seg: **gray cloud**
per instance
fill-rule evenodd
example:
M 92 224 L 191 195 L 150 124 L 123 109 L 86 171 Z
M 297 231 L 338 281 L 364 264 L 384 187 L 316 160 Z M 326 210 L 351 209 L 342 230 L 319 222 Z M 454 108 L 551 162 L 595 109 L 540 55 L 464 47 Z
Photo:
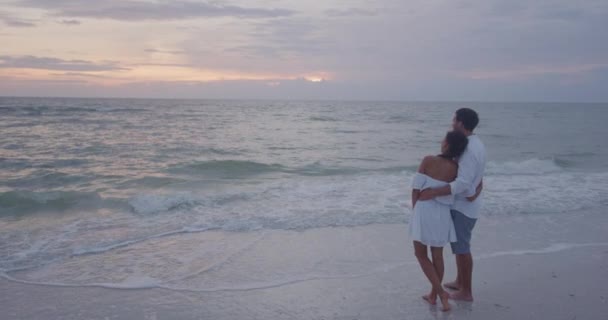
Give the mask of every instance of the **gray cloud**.
M 239 34 L 236 38 L 227 37 L 208 41 L 199 35 L 205 35 L 204 30 L 195 34 L 188 40 L 177 45 L 185 53 L 186 63 L 193 67 L 206 69 L 211 68 L 244 72 L 272 74 L 305 74 L 316 71 L 325 71 L 323 60 L 328 54 L 332 54 L 331 49 L 335 42 L 331 34 L 324 30 L 324 24 L 314 18 L 298 16 L 289 18 L 281 18 L 264 21 L 243 22 L 239 25 L 232 24 L 225 28 L 233 34 Z
M 341 17 L 362 16 L 375 16 L 378 14 L 377 11 L 357 8 L 350 8 L 348 9 L 333 9 L 327 10 L 326 9 L 325 14 L 331 17 Z
M 0 68 L 11 68 L 34 69 L 56 70 L 73 71 L 99 71 L 122 70 L 128 70 L 123 68 L 112 62 L 101 63 L 97 63 L 81 60 L 65 60 L 47 57 L 25 56 L 0 56 Z
M 273 18 L 260 20 L 246 19 L 215 20 L 211 24 L 203 19 L 188 21 L 178 28 L 180 37 L 170 39 L 161 34 L 149 36 L 139 59 L 142 65 L 128 64 L 134 68 L 148 63 L 155 66 L 155 53 L 180 55 L 175 57 L 165 56 L 157 62 L 170 62 L 161 65 L 247 74 L 282 75 L 289 77 L 325 73 L 333 77 L 323 84 L 281 80 L 281 85 L 268 85 L 265 81 L 222 82 L 204 83 L 190 86 L 179 82 L 150 85 L 134 85 L 123 87 L 125 96 L 137 89 L 141 96 L 161 93 L 170 96 L 205 96 L 249 98 L 260 95 L 276 97 L 379 99 L 401 99 L 560 100 L 575 99 L 608 100 L 608 92 L 601 87 L 608 80 L 608 19 L 608 2 L 604 0 L 537 0 L 439 0 L 430 2 L 426 0 L 338 1 L 329 7 L 320 0 L 306 2 L 290 1 L 293 10 L 276 11 L 261 9 L 247 12 L 246 6 L 262 8 L 269 4 L 283 5 L 284 1 L 272 0 L 221 0 L 198 3 L 182 1 L 133 0 L 119 1 L 18 0 L 27 6 L 45 9 L 55 20 L 93 17 L 126 21 L 179 19 L 203 17 L 232 17 Z M 74 61 L 53 64 L 65 67 Z M 297 6 L 309 10 L 295 12 Z M 16 62 L 2 59 L 4 65 Z M 104 63 L 112 67 L 119 67 L 114 63 Z M 116 43 L 127 47 L 131 43 Z
M 66 25 L 80 25 L 81 23 L 80 21 L 76 20 L 61 20 L 59 23 Z
M 478 40 L 473 45 L 479 52 L 468 57 L 478 58 L 477 63 L 484 63 L 490 66 L 502 66 L 506 67 L 539 64 L 574 64 L 605 63 L 608 55 L 608 33 L 608 3 L 603 4 L 594 1 L 580 2 L 575 3 L 568 1 L 539 1 L 533 2 L 517 0 L 509 3 L 518 5 L 520 9 L 511 11 L 509 15 L 483 15 L 483 11 L 479 12 L 472 12 L 471 19 L 476 25 L 474 33 L 462 35 Z M 477 14 L 480 18 L 474 19 Z
M 486 13 L 491 16 L 510 18 L 545 19 L 552 20 L 577 21 L 603 12 L 605 14 L 608 9 L 608 4 L 604 1 L 585 1 L 584 3 L 565 0 L 541 1 L 513 0 L 508 1 L 498 0 L 484 2 L 487 7 Z
M 56 73 L 52 75 L 57 76 L 77 77 L 79 78 L 82 77 L 88 78 L 105 79 L 114 79 L 114 77 L 104 76 L 105 75 L 92 74 L 80 72 L 66 72 L 62 73 Z
M 145 49 L 144 52 L 151 53 L 158 53 L 167 54 L 178 55 L 186 53 L 184 51 L 172 50 L 163 50 L 151 48 L 148 49 Z
M 212 44 L 197 36 L 180 46 L 186 53 L 189 64 L 198 67 L 212 67 L 253 72 L 299 73 L 325 71 L 343 78 L 364 79 L 377 84 L 395 82 L 408 83 L 410 79 L 434 79 L 472 72 L 495 72 L 500 75 L 519 74 L 510 70 L 541 70 L 551 73 L 584 63 L 604 64 L 608 53 L 608 41 L 601 41 L 608 29 L 608 16 L 603 15 L 601 6 L 579 5 L 579 11 L 566 1 L 542 1 L 531 3 L 524 1 L 473 0 L 465 3 L 447 1 L 441 6 L 431 6 L 425 1 L 393 2 L 379 10 L 369 6 L 360 10 L 377 13 L 364 23 L 359 19 L 336 19 L 326 14 L 311 16 L 301 15 L 264 21 L 244 22 L 237 41 L 219 41 Z M 208 47 L 217 48 L 216 52 L 202 54 L 198 53 Z M 348 14 L 349 8 L 328 13 Z M 529 72 L 528 76 L 535 77 L 537 73 Z
M 27 19 L 23 19 L 15 17 L 7 13 L 4 13 L 0 12 L 0 22 L 1 22 L 8 26 L 13 27 L 34 27 L 37 25 L 31 20 Z
M 9 88 L 11 89 L 20 87 L 26 89 L 32 86 L 37 86 L 41 85 L 55 87 L 65 85 L 78 85 L 87 84 L 88 82 L 84 80 L 72 79 L 44 79 L 46 80 L 38 79 L 22 79 L 11 77 L 0 76 L 0 91 L 4 88 Z M 9 93 L 3 92 L 2 95 L 10 95 L 10 90 Z M 80 88 L 78 87 L 71 87 L 71 89 Z M 29 94 L 19 94 L 26 96 Z
M 23 6 L 46 9 L 59 16 L 89 18 L 110 19 L 126 21 L 159 20 L 165 20 L 186 19 L 206 17 L 272 18 L 292 15 L 294 11 L 283 9 L 274 9 L 252 8 L 230 5 L 224 5 L 213 2 L 208 3 L 189 1 L 176 1 L 148 2 L 129 0 L 122 1 L 114 0 L 102 0 L 83 4 L 83 1 L 63 0 L 50 2 L 45 0 L 27 0 L 19 3 Z
M 294 55 L 311 57 L 311 55 L 321 55 L 329 47 L 331 47 L 334 41 L 329 34 L 323 31 L 324 24 L 320 21 L 316 21 L 308 18 L 284 18 L 263 22 L 255 23 L 252 29 L 249 33 L 254 43 L 236 48 L 244 52 L 248 52 L 254 55 L 260 54 L 263 55 L 274 53 L 275 56 Z

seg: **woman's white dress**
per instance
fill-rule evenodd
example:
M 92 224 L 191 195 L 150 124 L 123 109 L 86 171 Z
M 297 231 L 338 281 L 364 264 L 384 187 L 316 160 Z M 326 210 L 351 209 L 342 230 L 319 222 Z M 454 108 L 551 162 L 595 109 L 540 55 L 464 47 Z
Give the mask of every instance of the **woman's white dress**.
M 449 242 L 456 242 L 456 234 L 450 212 L 450 207 L 453 203 L 454 199 L 452 195 L 436 197 L 435 199 L 423 201 L 418 200 L 414 208 L 409 223 L 409 230 L 411 238 L 428 246 L 437 247 L 443 247 Z M 437 188 L 449 184 L 443 181 L 437 180 L 421 173 L 416 173 L 412 185 L 413 189 L 423 190 L 429 188 Z

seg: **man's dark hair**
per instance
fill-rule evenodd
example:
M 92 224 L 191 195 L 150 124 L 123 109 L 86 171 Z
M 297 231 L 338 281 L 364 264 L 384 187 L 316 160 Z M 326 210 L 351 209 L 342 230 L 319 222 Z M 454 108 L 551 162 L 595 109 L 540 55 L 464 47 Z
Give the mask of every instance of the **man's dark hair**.
M 461 108 L 456 111 L 456 121 L 461 122 L 466 130 L 472 131 L 475 129 L 479 122 L 478 114 L 473 110 L 469 108 Z
M 468 139 L 465 134 L 459 131 L 451 131 L 446 134 L 445 139 L 448 146 L 448 150 L 442 154 L 443 157 L 453 159 L 460 157 L 465 150 L 468 144 Z

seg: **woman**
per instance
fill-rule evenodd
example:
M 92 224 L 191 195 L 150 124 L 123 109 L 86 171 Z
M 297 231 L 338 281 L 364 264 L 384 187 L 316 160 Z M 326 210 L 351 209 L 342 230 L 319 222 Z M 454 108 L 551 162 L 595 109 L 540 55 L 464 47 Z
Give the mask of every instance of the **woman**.
M 413 181 L 412 199 L 413 213 L 409 224 L 410 235 L 414 241 L 415 254 L 424 273 L 432 285 L 431 293 L 422 297 L 431 304 L 435 304 L 438 296 L 441 300 L 442 306 L 442 311 L 447 311 L 451 308 L 448 302 L 449 294 L 443 289 L 441 284 L 444 272 L 443 253 L 443 248 L 447 243 L 456 241 L 454 226 L 450 214 L 450 206 L 453 201 L 453 196 L 444 196 L 425 201 L 417 201 L 420 191 L 427 188 L 435 188 L 443 186 L 456 179 L 458 167 L 457 158 L 465 151 L 468 141 L 467 137 L 462 132 L 452 131 L 446 134 L 441 146 L 441 154 L 436 156 L 426 156 L 421 163 Z M 427 254 L 427 246 L 431 246 L 432 263 Z

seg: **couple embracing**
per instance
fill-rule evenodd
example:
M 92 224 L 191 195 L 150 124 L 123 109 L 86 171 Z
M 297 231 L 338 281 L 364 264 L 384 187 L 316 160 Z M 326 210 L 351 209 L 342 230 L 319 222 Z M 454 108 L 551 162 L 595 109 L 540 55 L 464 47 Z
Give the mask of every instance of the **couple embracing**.
M 486 160 L 485 146 L 473 132 L 479 121 L 477 113 L 470 108 L 463 108 L 456 111 L 452 123 L 453 130 L 447 133 L 441 145 L 441 155 L 425 157 L 421 163 L 412 183 L 412 198 L 413 214 L 409 222 L 410 235 L 414 241 L 415 254 L 422 269 L 432 286 L 431 292 L 422 298 L 435 305 L 438 297 L 444 311 L 451 309 L 448 299 L 472 301 L 472 277 L 473 261 L 470 249 L 471 234 L 479 214 L 480 204 L 479 196 L 482 189 L 482 181 Z M 451 244 L 452 252 L 456 255 L 457 279 L 450 283 L 446 283 L 445 287 L 455 291 L 450 295 L 442 286 L 444 271 L 443 248 L 447 243 Z M 427 255 L 427 247 L 430 247 L 431 259 Z

